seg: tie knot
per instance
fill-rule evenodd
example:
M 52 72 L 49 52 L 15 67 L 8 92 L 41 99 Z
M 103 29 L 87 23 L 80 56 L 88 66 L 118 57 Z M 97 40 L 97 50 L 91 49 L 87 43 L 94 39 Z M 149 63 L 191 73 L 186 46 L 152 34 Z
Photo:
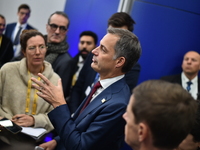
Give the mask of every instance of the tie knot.
M 191 90 L 190 84 L 191 86 L 192 82 L 190 81 L 187 82 L 187 87 L 186 88 L 188 92 Z
M 97 89 L 101 87 L 100 81 L 99 81 L 94 85 L 94 89 Z
M 193 83 L 190 81 L 188 81 L 187 84 L 189 86 Z

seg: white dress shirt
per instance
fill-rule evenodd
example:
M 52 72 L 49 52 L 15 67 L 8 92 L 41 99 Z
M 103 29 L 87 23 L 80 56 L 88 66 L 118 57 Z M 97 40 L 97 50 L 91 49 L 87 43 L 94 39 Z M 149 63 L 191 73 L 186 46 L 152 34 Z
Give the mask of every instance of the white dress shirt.
M 198 77 L 196 76 L 195 78 L 191 80 L 192 84 L 190 86 L 191 88 L 189 92 L 193 97 L 195 99 L 197 99 L 198 94 L 197 96 L 198 92 Z M 182 81 L 182 87 L 187 90 L 187 85 L 188 87 L 187 82 L 190 81 L 185 75 L 182 71 L 181 77 Z

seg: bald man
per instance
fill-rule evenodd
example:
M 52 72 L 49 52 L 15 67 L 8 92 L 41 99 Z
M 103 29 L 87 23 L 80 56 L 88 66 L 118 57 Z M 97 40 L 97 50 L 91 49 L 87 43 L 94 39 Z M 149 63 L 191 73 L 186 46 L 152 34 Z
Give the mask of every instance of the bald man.
M 182 63 L 182 70 L 183 70 L 181 74 L 173 75 L 169 76 L 165 76 L 160 79 L 167 81 L 174 83 L 178 83 L 192 95 L 194 99 L 200 99 L 200 81 L 198 77 L 198 73 L 200 68 L 200 56 L 198 52 L 194 51 L 189 51 L 184 55 Z

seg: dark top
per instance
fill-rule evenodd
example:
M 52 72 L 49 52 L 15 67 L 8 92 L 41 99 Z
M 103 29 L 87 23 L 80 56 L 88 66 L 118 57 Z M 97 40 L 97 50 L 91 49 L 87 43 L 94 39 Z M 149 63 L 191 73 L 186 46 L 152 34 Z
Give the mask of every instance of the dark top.
M 12 59 L 14 54 L 13 50 L 13 46 L 12 41 L 8 38 L 6 36 L 2 35 L 2 39 L 0 47 L 0 69 L 1 67 L 1 66 L 7 62 L 8 62 Z

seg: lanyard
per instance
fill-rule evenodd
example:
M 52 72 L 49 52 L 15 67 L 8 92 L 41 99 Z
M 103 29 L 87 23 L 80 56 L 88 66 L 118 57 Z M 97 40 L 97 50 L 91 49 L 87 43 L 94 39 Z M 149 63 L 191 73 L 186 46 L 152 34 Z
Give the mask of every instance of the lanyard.
M 27 90 L 26 105 L 25 112 L 28 113 L 29 112 L 30 102 L 31 87 L 32 82 L 31 79 L 30 71 L 28 71 L 28 79 L 29 77 Z M 37 92 L 39 90 L 35 89 L 34 92 L 34 98 L 32 111 L 32 115 L 35 115 L 36 114 L 37 104 L 38 97 Z M 40 77 L 37 78 L 40 82 L 41 78 Z

